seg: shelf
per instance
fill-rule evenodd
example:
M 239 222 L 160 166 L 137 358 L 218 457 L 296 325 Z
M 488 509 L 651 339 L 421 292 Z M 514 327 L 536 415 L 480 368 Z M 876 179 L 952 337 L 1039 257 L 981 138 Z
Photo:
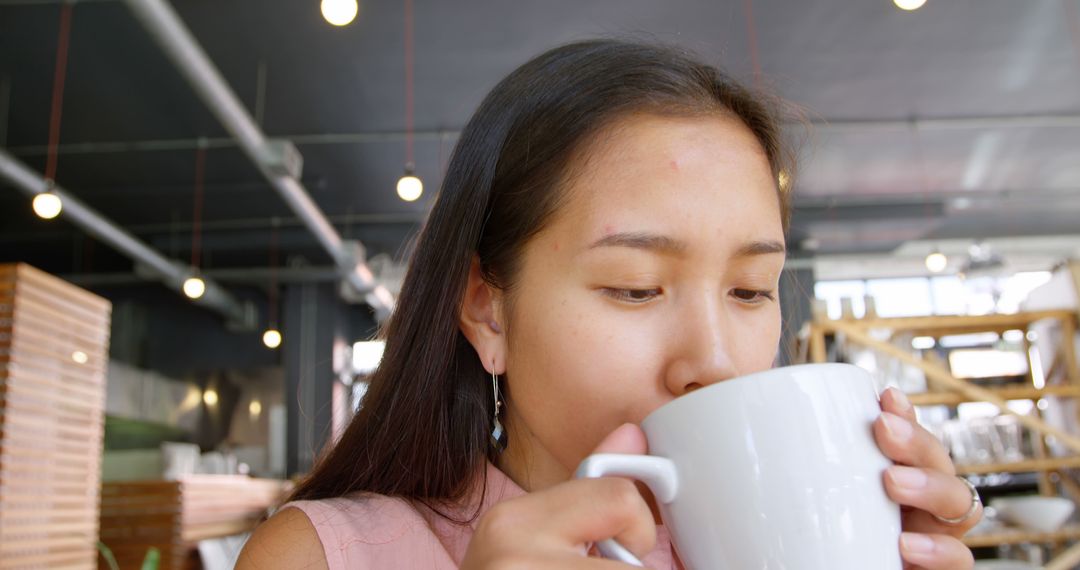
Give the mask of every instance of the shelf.
M 1022 472 L 1054 470 L 1064 468 L 1075 468 L 1080 467 L 1080 456 L 1070 457 L 1029 460 L 1011 463 L 956 465 L 957 473 L 961 475 L 998 473 L 1007 472 Z
M 1067 385 L 1063 386 L 1048 386 L 1042 389 L 1028 388 L 1006 388 L 990 389 L 994 394 L 1005 400 L 1036 400 L 1046 396 L 1080 397 L 1080 385 Z M 952 392 L 925 392 L 908 394 L 908 397 L 912 404 L 921 406 L 938 405 L 956 405 L 961 403 L 975 401 L 963 394 Z
M 1046 311 L 1023 312 L 1014 314 L 996 314 L 977 316 L 953 316 L 947 315 L 912 317 L 850 319 L 842 322 L 866 329 L 885 329 L 910 331 L 914 333 L 923 333 L 916 336 L 945 336 L 975 332 L 997 332 L 1013 329 L 1026 329 L 1031 323 L 1045 319 L 1067 319 L 1071 322 L 1076 319 L 1076 311 L 1064 310 L 1050 310 Z M 823 320 L 816 323 L 828 332 L 832 332 L 834 321 Z
M 969 534 L 962 539 L 965 545 L 970 548 L 989 547 L 1005 544 L 1034 543 L 1050 543 L 1062 541 L 1080 539 L 1080 525 L 1070 525 L 1052 533 L 1048 533 L 1031 530 L 1019 529 L 1008 529 L 998 532 L 983 534 Z

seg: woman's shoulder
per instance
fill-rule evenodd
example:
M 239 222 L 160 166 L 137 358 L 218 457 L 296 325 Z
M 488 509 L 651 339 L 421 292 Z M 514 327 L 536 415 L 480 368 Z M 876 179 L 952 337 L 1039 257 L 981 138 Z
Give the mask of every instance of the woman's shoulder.
M 295 508 L 283 508 L 266 521 L 259 525 L 244 546 L 238 558 L 235 568 L 239 570 L 270 568 L 305 568 L 315 570 L 328 570 L 327 558 L 322 543 L 313 524 L 305 513 Z
M 295 501 L 286 504 L 256 530 L 242 552 L 236 568 L 326 568 L 330 570 L 352 566 L 379 547 L 424 541 L 429 533 L 423 517 L 407 500 L 372 494 L 364 494 L 320 500 Z

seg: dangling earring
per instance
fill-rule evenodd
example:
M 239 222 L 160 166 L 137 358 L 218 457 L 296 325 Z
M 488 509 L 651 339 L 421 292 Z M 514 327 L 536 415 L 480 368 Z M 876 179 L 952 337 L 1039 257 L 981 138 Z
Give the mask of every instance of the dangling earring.
M 507 435 L 499 419 L 502 405 L 500 398 L 498 383 L 498 377 L 494 371 L 494 362 L 493 364 L 492 379 L 494 400 L 495 404 L 494 423 L 490 438 L 490 442 L 493 448 L 496 452 L 501 454 L 506 448 L 507 442 Z

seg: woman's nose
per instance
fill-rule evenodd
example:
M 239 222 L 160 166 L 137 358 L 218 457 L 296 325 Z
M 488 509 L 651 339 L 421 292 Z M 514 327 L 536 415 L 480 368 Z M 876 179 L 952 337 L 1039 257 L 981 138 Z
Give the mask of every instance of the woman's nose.
M 739 333 L 732 325 L 720 301 L 710 301 L 697 304 L 696 308 L 685 311 L 676 336 L 672 341 L 673 353 L 666 371 L 666 383 L 669 391 L 677 397 L 694 390 L 735 377 L 738 373 L 733 358 L 732 347 Z

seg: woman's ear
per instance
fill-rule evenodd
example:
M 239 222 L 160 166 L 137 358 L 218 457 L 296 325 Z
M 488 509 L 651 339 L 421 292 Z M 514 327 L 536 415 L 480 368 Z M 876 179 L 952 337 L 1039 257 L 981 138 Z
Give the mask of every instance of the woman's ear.
M 471 263 L 467 284 L 459 313 L 459 327 L 472 345 L 489 373 L 504 374 L 506 365 L 506 341 L 501 322 L 501 293 L 485 281 L 481 272 L 478 258 L 474 256 Z

